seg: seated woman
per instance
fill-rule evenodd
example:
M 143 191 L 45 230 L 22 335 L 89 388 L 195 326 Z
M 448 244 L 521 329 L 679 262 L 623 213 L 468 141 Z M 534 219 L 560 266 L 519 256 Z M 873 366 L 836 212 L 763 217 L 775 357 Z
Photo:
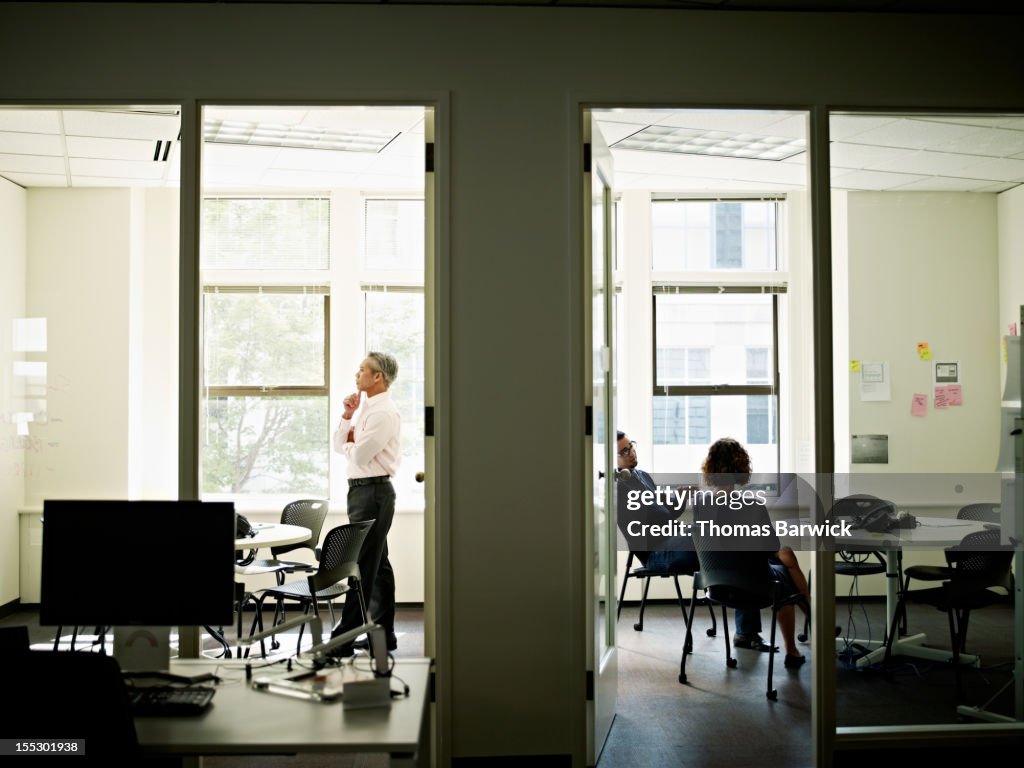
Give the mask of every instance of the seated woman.
M 709 490 L 727 492 L 734 501 L 742 490 L 737 491 L 737 486 L 742 486 L 749 482 L 752 469 L 749 454 L 739 442 L 731 438 L 721 438 L 711 445 L 702 466 L 704 481 Z M 810 598 L 807 581 L 791 548 L 781 545 L 773 531 L 770 536 L 759 539 L 756 544 L 757 551 L 750 552 L 751 556 L 764 556 L 766 565 L 765 577 L 778 580 L 787 594 L 800 593 L 803 597 L 799 604 L 805 613 L 809 610 Z M 727 506 L 714 503 L 702 503 L 695 511 L 695 519 L 714 519 L 718 522 L 743 523 L 754 525 L 772 524 L 767 508 L 751 494 L 743 494 L 742 506 L 733 501 Z M 795 637 L 795 620 L 793 604 L 780 607 L 777 614 L 777 620 L 785 648 L 785 667 L 791 669 L 800 667 L 806 659 L 797 649 Z M 748 647 L 743 636 L 737 635 L 735 643 L 737 647 Z

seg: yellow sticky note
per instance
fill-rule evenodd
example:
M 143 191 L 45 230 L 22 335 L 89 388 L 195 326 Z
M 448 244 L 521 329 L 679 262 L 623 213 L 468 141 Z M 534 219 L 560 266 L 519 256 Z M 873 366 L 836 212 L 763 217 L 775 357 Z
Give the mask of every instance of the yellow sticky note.
M 929 361 L 933 359 L 931 349 L 925 349 L 920 355 L 920 360 L 929 360 Z
M 849 366 L 850 372 L 860 372 L 860 360 L 851 360 Z
M 929 346 L 928 342 L 917 343 L 917 350 L 920 360 L 932 360 L 932 353 Z

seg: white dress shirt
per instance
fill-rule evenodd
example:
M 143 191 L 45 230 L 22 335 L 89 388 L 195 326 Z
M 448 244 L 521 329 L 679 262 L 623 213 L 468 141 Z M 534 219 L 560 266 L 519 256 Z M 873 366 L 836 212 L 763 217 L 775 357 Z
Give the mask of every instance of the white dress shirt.
M 380 476 L 394 477 L 399 467 L 401 457 L 400 436 L 400 415 L 387 390 L 366 399 L 352 420 L 342 418 L 334 436 L 334 447 L 336 451 L 345 455 L 348 461 L 347 474 L 350 479 Z M 348 433 L 354 424 L 354 442 L 347 442 Z

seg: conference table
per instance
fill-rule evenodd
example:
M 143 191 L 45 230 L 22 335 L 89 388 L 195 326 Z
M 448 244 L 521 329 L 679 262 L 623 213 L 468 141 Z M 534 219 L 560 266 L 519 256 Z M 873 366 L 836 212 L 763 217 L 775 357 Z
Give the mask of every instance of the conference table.
M 235 539 L 236 552 L 254 552 L 259 549 L 303 542 L 310 538 L 311 530 L 301 526 L 279 523 L 253 523 L 253 536 L 240 537 Z M 236 613 L 237 619 L 236 636 L 241 638 L 242 628 L 242 610 L 250 594 L 244 590 L 244 584 L 236 581 L 237 599 Z M 272 572 L 274 568 L 236 564 L 236 575 L 249 576 Z M 222 632 L 207 625 L 206 631 L 221 645 L 225 658 L 231 658 L 232 650 Z
M 911 550 L 939 550 L 958 544 L 968 534 L 983 531 L 989 524 L 946 517 L 916 516 L 917 526 L 884 533 L 875 533 L 859 529 L 852 529 L 852 536 L 836 539 L 837 549 L 875 550 L 884 553 L 886 564 L 886 632 L 892 625 L 899 601 L 899 561 L 901 552 Z M 948 662 L 953 657 L 950 649 L 925 647 L 927 637 L 923 632 L 897 638 L 893 640 L 892 654 Z M 883 660 L 885 653 L 885 640 L 874 640 L 836 638 L 837 647 L 858 644 L 871 650 L 856 660 L 856 667 L 867 667 Z M 976 655 L 960 653 L 960 663 L 977 666 L 980 662 Z
M 391 766 L 426 766 L 430 764 L 429 718 L 428 713 L 430 660 L 425 658 L 398 658 L 395 663 L 389 685 L 397 694 L 388 706 L 359 709 L 344 709 L 344 688 L 341 701 L 319 702 L 254 690 L 246 672 L 250 663 L 242 660 L 172 659 L 170 672 L 191 675 L 208 671 L 221 678 L 210 706 L 202 715 L 185 717 L 139 717 L 134 721 L 141 750 L 146 754 L 177 757 L 196 766 L 204 755 L 285 755 L 303 753 L 387 753 Z M 251 663 L 253 675 L 286 674 L 286 665 Z M 345 677 L 373 677 L 357 662 L 344 665 Z

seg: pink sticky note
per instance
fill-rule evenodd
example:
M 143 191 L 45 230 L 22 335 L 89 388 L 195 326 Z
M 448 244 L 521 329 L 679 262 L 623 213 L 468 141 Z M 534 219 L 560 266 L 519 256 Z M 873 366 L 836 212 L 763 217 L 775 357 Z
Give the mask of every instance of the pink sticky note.
M 927 394 L 914 393 L 912 401 L 912 416 L 918 417 L 922 417 L 926 416 L 927 408 Z
M 1017 323 L 1016 322 L 1009 324 L 1008 328 L 1010 336 L 1017 336 L 1018 332 Z
M 962 385 L 958 384 L 951 384 L 946 386 L 949 398 L 949 406 L 962 406 Z
M 934 408 L 939 409 L 946 408 L 949 404 L 949 394 L 947 386 L 936 386 L 934 389 Z

